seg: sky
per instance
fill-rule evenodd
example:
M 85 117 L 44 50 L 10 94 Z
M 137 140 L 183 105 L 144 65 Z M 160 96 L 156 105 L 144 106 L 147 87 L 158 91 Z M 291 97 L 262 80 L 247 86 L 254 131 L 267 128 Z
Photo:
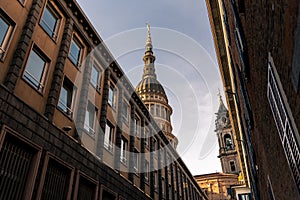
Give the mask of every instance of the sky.
M 142 78 L 143 66 L 143 57 L 145 50 L 145 45 L 147 34 L 146 23 L 150 23 L 153 51 L 156 58 L 155 67 L 158 80 L 165 88 L 173 113 L 171 117 L 173 128 L 173 134 L 177 136 L 179 143 L 177 150 L 180 155 L 193 175 L 212 173 L 221 170 L 220 162 L 217 157 L 218 153 L 217 137 L 214 131 L 215 113 L 219 107 L 218 88 L 223 89 L 217 64 L 213 41 L 208 18 L 206 5 L 204 0 L 154 0 L 150 1 L 140 0 L 132 0 L 128 1 L 120 0 L 76 0 L 79 4 L 121 67 L 128 77 L 134 88 Z

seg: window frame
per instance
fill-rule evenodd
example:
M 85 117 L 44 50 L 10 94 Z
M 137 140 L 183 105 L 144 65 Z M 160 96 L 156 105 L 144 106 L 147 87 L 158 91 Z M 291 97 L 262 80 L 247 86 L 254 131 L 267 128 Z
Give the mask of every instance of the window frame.
M 105 128 L 104 137 L 104 144 L 103 144 L 105 149 L 110 152 L 112 152 L 114 148 L 113 149 L 114 139 L 115 134 L 114 133 L 115 128 L 111 123 L 107 121 Z M 107 136 L 108 132 L 109 134 L 108 139 Z M 109 128 L 109 133 L 108 130 L 108 126 Z M 108 140 L 108 144 L 107 142 L 106 140 Z
M 130 107 L 126 100 L 124 99 L 123 99 L 122 114 L 123 117 L 126 123 L 130 122 L 129 121 Z M 126 110 L 126 114 L 125 115 L 124 110 Z
M 0 45 L 0 61 L 2 61 L 3 62 L 7 54 L 8 49 L 11 42 L 16 28 L 16 24 L 12 19 L 5 11 L 0 8 L 0 17 L 8 26 L 8 27 L 2 42 Z
M 110 108 L 116 109 L 117 99 L 117 92 L 116 88 L 114 84 L 110 83 L 109 87 L 108 98 L 108 104 L 112 107 Z M 110 98 L 110 93 L 112 90 L 112 96 L 113 94 L 111 101 Z
M 133 157 L 133 168 L 135 173 L 137 173 L 139 170 L 139 165 L 140 167 L 139 160 L 140 162 L 139 153 L 138 151 L 135 147 Z
M 41 16 L 39 24 L 42 28 L 52 40 L 57 41 L 59 29 L 60 29 L 61 23 L 62 18 L 60 14 L 56 11 L 58 9 L 53 8 L 53 6 L 49 1 L 45 6 L 43 10 L 43 12 Z M 51 16 L 55 17 L 56 19 L 55 26 L 53 30 L 52 31 L 51 29 L 44 19 L 43 19 L 46 9 L 50 12 Z M 51 31 L 52 35 L 47 31 L 47 28 L 50 32 Z M 46 27 L 43 26 L 45 25 Z
M 92 86 L 93 87 L 94 87 L 96 91 L 100 93 L 101 85 L 101 81 L 102 75 L 101 77 L 102 70 L 99 63 L 95 60 L 94 60 L 92 64 L 91 70 L 90 83 Z M 91 81 L 93 80 L 92 78 L 93 70 L 94 68 L 96 72 L 97 70 L 98 74 L 97 81 L 95 82 Z
M 82 62 L 82 60 L 84 48 L 83 42 L 79 39 L 79 36 L 75 33 L 73 33 L 69 48 L 68 57 L 68 58 L 74 66 L 75 66 L 79 69 L 80 69 Z M 77 59 L 71 52 L 71 49 L 73 41 L 76 44 L 79 49 L 79 54 Z
M 121 163 L 124 163 L 122 164 L 127 165 L 127 160 L 128 144 L 128 140 L 124 137 L 122 135 L 121 140 L 120 155 L 120 159 Z M 124 147 L 126 148 L 123 148 Z
M 23 72 L 22 79 L 27 83 L 33 88 L 40 93 L 43 93 L 45 89 L 48 75 L 49 70 L 50 66 L 50 60 L 46 54 L 42 52 L 40 48 L 35 44 L 33 44 L 29 53 L 26 61 L 23 68 L 24 68 Z M 30 58 L 31 58 L 32 54 L 33 53 L 34 53 L 44 62 L 43 69 L 40 76 L 39 80 L 26 70 L 28 66 Z M 26 74 L 31 78 L 39 84 L 37 85 L 36 86 L 34 82 L 27 77 L 26 78 Z
M 84 130 L 88 133 L 93 135 L 94 136 L 96 129 L 96 122 L 98 110 L 95 105 L 94 105 L 90 102 L 88 102 L 86 109 L 85 115 L 84 126 Z M 89 114 L 89 122 L 87 123 L 90 123 L 90 112 L 88 111 L 93 111 L 93 117 L 92 128 L 90 125 L 92 124 L 86 124 L 87 120 L 87 114 Z
M 72 118 L 74 114 L 75 103 L 76 99 L 76 93 L 77 89 L 73 82 L 67 77 L 65 75 L 60 89 L 60 93 L 57 104 L 57 108 L 63 113 L 69 117 Z M 67 83 L 65 84 L 72 88 L 72 92 L 70 96 L 71 96 L 71 100 L 70 107 L 67 106 L 69 105 L 65 105 L 64 102 L 61 102 L 61 97 L 62 89 L 64 88 L 65 80 Z M 61 104 L 67 109 L 66 111 L 61 107 L 58 105 Z M 69 87 L 68 89 L 70 89 Z

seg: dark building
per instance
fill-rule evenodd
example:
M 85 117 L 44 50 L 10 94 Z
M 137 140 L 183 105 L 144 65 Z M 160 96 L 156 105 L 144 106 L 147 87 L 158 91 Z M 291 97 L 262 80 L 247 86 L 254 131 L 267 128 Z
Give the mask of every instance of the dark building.
M 167 135 L 156 122 L 107 48 L 75 0 L 1 0 L 0 5 L 0 188 L 0 199 L 93 199 L 118 200 L 163 199 L 208 199 L 205 195 L 174 148 Z M 170 114 L 172 109 L 166 105 Z M 169 126 L 171 121 L 165 121 Z
M 215 44 L 217 56 L 229 109 L 229 113 L 233 123 L 235 136 L 240 146 L 244 148 L 242 162 L 247 163 L 245 171 L 248 175 L 248 180 L 254 199 L 300 199 L 300 159 L 299 150 L 300 138 L 299 134 L 300 122 L 300 102 L 299 87 L 300 69 L 299 60 L 300 22 L 299 1 L 279 1 L 275 0 L 269 1 L 232 0 L 228 1 L 222 0 L 206 0 L 207 6 Z

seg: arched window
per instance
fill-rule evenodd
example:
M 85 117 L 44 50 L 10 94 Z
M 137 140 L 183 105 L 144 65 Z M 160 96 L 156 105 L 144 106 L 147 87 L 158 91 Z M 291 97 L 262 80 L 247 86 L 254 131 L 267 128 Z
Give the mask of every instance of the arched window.
M 229 150 L 229 149 L 233 149 L 233 144 L 232 139 L 230 134 L 225 134 L 224 138 L 225 148 Z

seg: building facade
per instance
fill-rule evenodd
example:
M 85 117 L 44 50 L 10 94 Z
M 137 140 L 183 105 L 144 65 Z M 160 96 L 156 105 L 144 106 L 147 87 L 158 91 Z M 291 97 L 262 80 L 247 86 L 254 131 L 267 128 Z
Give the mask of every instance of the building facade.
M 262 2 L 250 1 L 240 1 L 206 0 L 219 65 L 229 109 L 230 117 L 233 121 L 233 127 L 242 162 L 246 164 L 243 169 L 244 175 L 248 176 L 247 183 L 251 188 L 254 199 L 300 199 L 300 192 L 299 134 L 299 126 L 300 122 L 299 113 L 299 76 L 300 72 L 299 61 L 299 30 L 300 24 L 299 1 L 266 1 Z
M 148 110 L 115 60 L 77 3 L 71 0 L 2 0 L 0 4 L 0 132 L 0 199 L 107 199 L 111 200 L 122 199 L 208 199 L 202 191 L 168 139 Z M 171 108 L 164 104 L 168 110 L 170 115 Z
M 231 188 L 238 184 L 237 183 L 238 175 L 235 174 L 225 173 L 216 172 L 216 173 L 205 174 L 199 175 L 194 176 L 200 187 L 203 189 L 209 200 L 221 200 L 219 199 L 225 200 L 236 199 L 232 197 Z

